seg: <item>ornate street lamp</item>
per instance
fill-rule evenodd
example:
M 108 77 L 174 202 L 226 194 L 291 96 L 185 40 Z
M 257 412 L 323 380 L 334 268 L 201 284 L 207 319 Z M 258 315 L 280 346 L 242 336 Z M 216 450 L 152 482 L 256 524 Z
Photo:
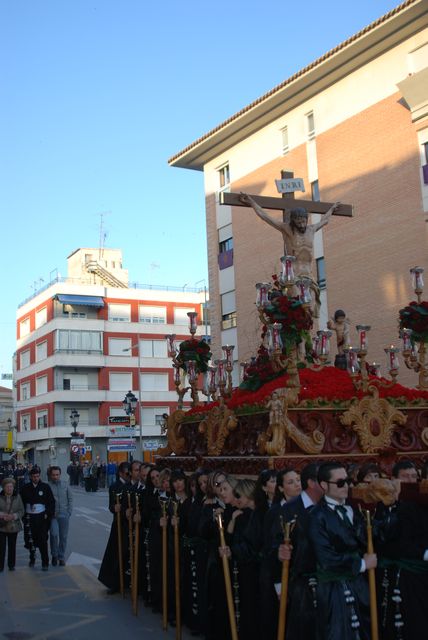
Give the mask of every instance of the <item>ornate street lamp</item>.
M 138 404 L 138 400 L 136 396 L 133 394 L 131 390 L 125 395 L 125 397 L 123 401 L 122 400 L 123 409 L 128 416 L 132 416 L 131 415 L 135 416 L 135 412 Z
M 76 409 L 72 409 L 71 411 L 70 418 L 71 425 L 73 429 L 73 432 L 71 433 L 71 437 L 76 438 L 80 435 L 76 430 L 77 427 L 79 423 L 80 414 L 78 413 Z

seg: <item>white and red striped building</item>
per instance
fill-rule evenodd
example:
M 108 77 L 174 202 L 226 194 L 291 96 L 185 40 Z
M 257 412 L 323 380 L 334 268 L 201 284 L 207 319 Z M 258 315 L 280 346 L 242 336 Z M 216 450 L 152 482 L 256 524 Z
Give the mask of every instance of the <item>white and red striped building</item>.
M 19 306 L 17 314 L 17 345 L 14 376 L 16 421 L 18 449 L 27 454 L 27 458 L 45 467 L 49 464 L 66 465 L 70 457 L 71 426 L 70 413 L 74 408 L 80 415 L 77 430 L 85 434 L 85 454 L 107 461 L 109 440 L 120 435 L 121 430 L 109 424 L 109 416 L 126 416 L 121 403 L 130 389 L 139 400 L 136 416 L 137 457 L 142 454 L 141 449 L 152 449 L 162 444 L 161 431 L 162 415 L 175 410 L 177 397 L 170 360 L 167 356 L 165 334 L 176 333 L 178 340 L 188 337 L 188 311 L 197 311 L 199 322 L 205 321 L 206 291 L 173 287 L 150 288 L 143 285 L 129 288 L 127 271 L 121 268 L 121 251 L 104 249 L 100 258 L 96 249 L 79 249 L 68 257 L 68 278 L 59 278 Z M 197 334 L 207 334 L 207 324 L 199 324 Z

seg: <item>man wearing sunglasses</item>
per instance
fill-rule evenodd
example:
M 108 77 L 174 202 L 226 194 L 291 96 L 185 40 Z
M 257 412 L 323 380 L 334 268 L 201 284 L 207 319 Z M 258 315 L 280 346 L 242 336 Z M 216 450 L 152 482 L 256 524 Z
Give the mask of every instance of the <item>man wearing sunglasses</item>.
M 370 640 L 369 597 L 366 573 L 368 569 L 377 567 L 377 555 L 366 553 L 366 524 L 361 514 L 346 503 L 351 482 L 343 465 L 335 462 L 321 464 L 318 473 L 318 481 L 324 492 L 324 496 L 311 512 L 309 518 L 309 534 L 318 566 L 318 587 L 317 626 L 320 633 L 319 638 L 323 640 Z

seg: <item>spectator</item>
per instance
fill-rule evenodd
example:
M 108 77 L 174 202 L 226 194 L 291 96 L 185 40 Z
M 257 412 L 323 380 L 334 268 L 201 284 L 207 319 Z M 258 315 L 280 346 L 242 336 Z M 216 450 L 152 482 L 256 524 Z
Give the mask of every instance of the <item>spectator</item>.
M 66 482 L 61 481 L 61 468 L 58 466 L 52 466 L 50 470 L 50 478 L 49 482 L 55 501 L 55 513 L 52 519 L 50 529 L 50 541 L 52 561 L 52 566 L 56 566 L 59 562 L 59 566 L 65 566 L 65 555 L 69 522 L 72 511 L 72 506 L 73 498 L 71 489 Z
M 15 481 L 13 478 L 5 478 L 2 482 L 3 493 L 0 496 L 0 572 L 3 572 L 6 552 L 6 543 L 8 548 L 8 567 L 10 571 L 15 571 L 16 555 L 16 542 L 18 533 L 22 528 L 22 518 L 24 514 L 24 507 L 20 495 L 14 495 Z
M 117 467 L 117 466 L 115 462 L 113 461 L 109 461 L 107 465 L 107 485 L 109 489 L 116 481 Z
M 85 461 L 83 466 L 82 468 L 82 472 L 83 480 L 86 492 L 90 492 L 91 490 L 91 470 L 87 461 Z

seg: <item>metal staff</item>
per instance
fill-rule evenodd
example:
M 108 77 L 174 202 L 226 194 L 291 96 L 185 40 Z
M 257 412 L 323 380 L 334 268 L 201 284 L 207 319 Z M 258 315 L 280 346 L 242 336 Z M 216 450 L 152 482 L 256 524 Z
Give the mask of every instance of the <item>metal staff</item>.
M 134 565 L 134 556 L 133 533 L 133 521 L 131 501 L 131 496 L 129 492 L 127 493 L 128 503 L 128 510 L 130 510 L 130 516 L 128 517 L 129 531 L 129 558 L 131 589 L 131 602 L 135 601 L 134 600 Z
M 179 533 L 178 510 L 178 502 L 173 502 L 173 513 L 175 518 L 174 531 L 174 545 L 175 577 L 175 587 L 176 621 L 176 640 L 181 640 L 181 608 L 180 585 L 180 569 L 179 546 Z
M 375 568 L 368 569 L 369 592 L 370 600 L 370 610 L 371 632 L 371 640 L 378 640 L 378 619 L 377 610 L 376 593 L 375 570 Z M 367 554 L 374 554 L 371 518 L 369 510 L 366 510 L 367 536 Z
M 123 560 L 122 535 L 121 520 L 121 513 L 119 509 L 116 514 L 117 529 L 118 543 L 118 549 L 119 571 L 120 592 L 123 598 L 124 596 L 124 583 Z M 116 493 L 116 500 L 115 504 L 120 506 L 120 502 L 121 494 Z
M 163 525 L 162 530 L 162 596 L 163 630 L 166 631 L 168 627 L 168 596 L 167 573 L 167 527 Z M 166 513 L 167 502 L 165 500 L 161 500 L 162 517 L 166 518 L 167 514 Z
M 238 640 L 238 636 L 236 622 L 234 606 L 232 593 L 230 571 L 228 558 L 223 555 L 222 559 L 226 593 L 230 625 L 232 640 Z M 222 518 L 221 514 L 217 514 L 217 521 L 219 529 L 221 547 L 226 547 Z
M 284 560 L 282 565 L 281 588 L 279 611 L 278 625 L 277 640 L 283 640 L 284 638 L 286 623 L 287 603 L 290 560 Z M 284 536 L 284 544 L 290 544 L 291 521 L 283 524 Z
M 135 492 L 136 508 L 135 540 L 134 555 L 134 573 L 133 571 L 135 587 L 133 591 L 133 609 L 134 615 L 138 615 L 138 585 L 139 563 L 139 554 L 140 520 L 139 495 Z

